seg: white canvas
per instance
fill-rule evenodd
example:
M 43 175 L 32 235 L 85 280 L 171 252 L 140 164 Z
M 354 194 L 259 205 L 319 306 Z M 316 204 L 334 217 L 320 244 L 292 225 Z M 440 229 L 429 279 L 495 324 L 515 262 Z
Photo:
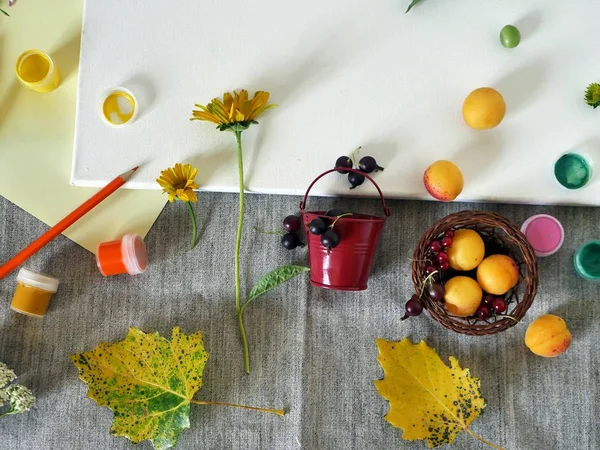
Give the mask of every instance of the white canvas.
M 406 15 L 407 0 L 306 0 L 299 2 L 275 0 L 116 1 L 86 1 L 85 7 L 72 184 L 97 187 L 131 166 L 142 164 L 141 172 L 127 187 L 156 190 L 159 171 L 180 161 L 198 165 L 201 190 L 236 191 L 238 179 L 233 135 L 216 131 L 211 123 L 188 121 L 195 103 L 205 104 L 212 98 L 233 89 L 268 90 L 279 107 L 266 113 L 243 137 L 247 190 L 262 193 L 301 194 L 316 175 L 332 167 L 337 157 L 363 145 L 362 155 L 372 154 L 387 170 L 374 176 L 388 198 L 429 198 L 421 182 L 424 169 L 437 158 L 455 161 L 465 174 L 465 188 L 459 200 L 600 205 L 599 175 L 584 189 L 572 192 L 563 189 L 553 180 L 552 164 L 562 152 L 582 148 L 600 163 L 600 110 L 595 111 L 582 100 L 585 88 L 591 81 L 600 81 L 600 59 L 596 56 L 600 39 L 600 2 L 594 0 L 571 2 L 525 1 L 425 0 Z M 507 115 L 498 128 L 477 132 L 464 125 L 460 109 L 468 92 L 484 85 L 500 90 L 507 103 Z M 103 92 L 114 86 L 127 86 L 140 98 L 140 115 L 134 123 L 121 128 L 110 128 L 99 115 Z M 313 194 L 373 195 L 375 191 L 365 185 L 351 192 L 344 177 L 334 174 L 316 185 Z M 499 31 L 510 22 L 521 30 L 522 42 L 511 51 L 500 46 Z

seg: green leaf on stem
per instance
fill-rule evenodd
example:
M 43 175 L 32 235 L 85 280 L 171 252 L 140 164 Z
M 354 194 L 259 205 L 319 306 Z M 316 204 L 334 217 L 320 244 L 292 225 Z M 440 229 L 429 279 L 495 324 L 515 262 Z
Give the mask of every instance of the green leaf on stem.
M 244 305 L 245 306 L 256 298 L 288 281 L 302 273 L 310 271 L 309 267 L 293 265 L 286 265 L 278 268 L 260 278 L 250 292 L 247 300 Z
M 423 0 L 412 0 L 412 1 L 408 7 L 405 13 L 407 13 L 416 5 L 422 1 Z

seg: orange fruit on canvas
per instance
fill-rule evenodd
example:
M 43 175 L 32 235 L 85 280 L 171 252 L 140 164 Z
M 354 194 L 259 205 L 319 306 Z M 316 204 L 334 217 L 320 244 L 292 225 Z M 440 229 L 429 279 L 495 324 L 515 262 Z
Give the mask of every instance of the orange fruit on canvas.
M 481 288 L 477 282 L 471 278 L 464 276 L 456 276 L 446 282 L 444 299 L 446 308 L 450 313 L 460 317 L 466 317 L 474 314 L 477 310 L 481 303 L 483 294 Z
M 485 258 L 479 265 L 477 269 L 477 280 L 482 289 L 486 292 L 493 295 L 503 295 L 515 286 L 519 280 L 519 272 L 517 264 L 511 257 L 504 255 L 496 254 Z
M 484 257 L 485 253 L 485 247 L 484 242 L 480 235 L 476 231 L 469 229 L 460 229 L 455 231 L 451 246 L 447 251 L 449 264 L 453 269 L 461 271 L 469 271 L 474 269 L 480 264 Z
M 564 320 L 556 315 L 547 314 L 539 317 L 530 324 L 526 332 L 525 339 L 525 344 L 531 351 L 537 355 L 545 357 L 555 357 L 563 353 L 570 346 L 572 338 L 570 333 Z
M 452 162 L 444 160 L 438 160 L 429 166 L 425 171 L 423 179 L 425 187 L 431 196 L 438 200 L 446 202 L 452 201 L 462 192 L 463 186 L 463 176 L 459 168 Z
M 506 112 L 506 106 L 503 97 L 499 92 L 492 88 L 486 87 L 482 87 L 471 92 L 466 98 L 463 103 L 462 112 L 465 123 L 473 129 L 482 130 L 494 128 L 500 124 L 504 117 Z

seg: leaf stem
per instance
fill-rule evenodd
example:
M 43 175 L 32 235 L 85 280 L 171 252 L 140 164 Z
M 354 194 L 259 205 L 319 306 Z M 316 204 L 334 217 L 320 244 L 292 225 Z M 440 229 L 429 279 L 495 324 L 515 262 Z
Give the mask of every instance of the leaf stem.
M 237 147 L 238 174 L 239 178 L 239 207 L 238 224 L 235 251 L 235 263 L 234 261 L 235 274 L 236 314 L 237 312 L 238 327 L 240 332 L 244 355 L 244 362 L 246 373 L 250 373 L 249 353 L 245 330 L 243 324 L 241 304 L 240 269 L 240 251 L 243 227 L 245 198 L 244 173 L 243 165 L 242 142 L 242 131 L 238 130 L 234 131 Z
M 187 202 L 187 205 L 190 216 L 192 220 L 193 231 L 190 249 L 192 249 L 196 246 L 197 242 L 197 225 L 196 216 L 194 212 L 193 207 L 190 201 Z
M 361 150 L 362 146 L 359 146 L 351 153 L 350 158 L 353 163 L 354 166 L 357 166 L 356 157 L 359 151 Z
M 280 416 L 284 416 L 286 414 L 285 410 L 268 409 L 248 406 L 242 405 L 223 402 L 216 402 L 196 400 L 190 400 L 190 402 L 199 405 L 223 406 L 227 406 L 237 408 L 262 412 L 273 414 Z
M 332 229 L 333 229 L 339 219 L 346 216 L 351 216 L 354 214 L 352 213 L 345 213 L 336 217 L 336 218 L 333 223 L 328 227 Z
M 419 299 L 423 296 L 424 290 L 427 283 L 428 282 L 432 279 L 432 277 L 438 273 L 440 272 L 436 270 L 427 276 L 423 281 L 421 287 L 421 291 L 419 295 Z
M 473 432 L 470 428 L 465 428 L 465 431 L 478 440 L 483 443 L 494 449 L 499 450 L 505 450 L 504 448 L 497 445 L 487 440 Z
M 254 230 L 260 234 L 265 235 L 277 235 L 281 236 L 285 234 L 284 232 L 280 231 L 270 231 L 261 229 L 257 227 L 253 227 Z

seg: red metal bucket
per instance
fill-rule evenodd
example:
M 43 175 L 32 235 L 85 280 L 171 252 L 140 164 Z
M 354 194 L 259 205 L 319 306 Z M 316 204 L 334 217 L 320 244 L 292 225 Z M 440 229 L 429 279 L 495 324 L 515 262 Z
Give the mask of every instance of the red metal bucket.
M 321 174 L 310 184 L 300 205 L 301 212 L 306 231 L 311 279 L 311 284 L 317 287 L 335 290 L 350 291 L 367 290 L 367 283 L 382 229 L 386 220 L 391 214 L 380 188 L 370 176 L 354 169 L 343 169 L 361 174 L 373 184 L 379 193 L 385 218 L 359 214 L 339 218 L 335 225 L 335 230 L 340 236 L 341 240 L 337 247 L 330 249 L 325 248 L 321 243 L 320 236 L 311 234 L 308 229 L 309 222 L 318 217 L 325 217 L 325 211 L 305 211 L 306 202 L 310 191 L 314 184 L 324 176 L 338 170 L 333 168 Z

